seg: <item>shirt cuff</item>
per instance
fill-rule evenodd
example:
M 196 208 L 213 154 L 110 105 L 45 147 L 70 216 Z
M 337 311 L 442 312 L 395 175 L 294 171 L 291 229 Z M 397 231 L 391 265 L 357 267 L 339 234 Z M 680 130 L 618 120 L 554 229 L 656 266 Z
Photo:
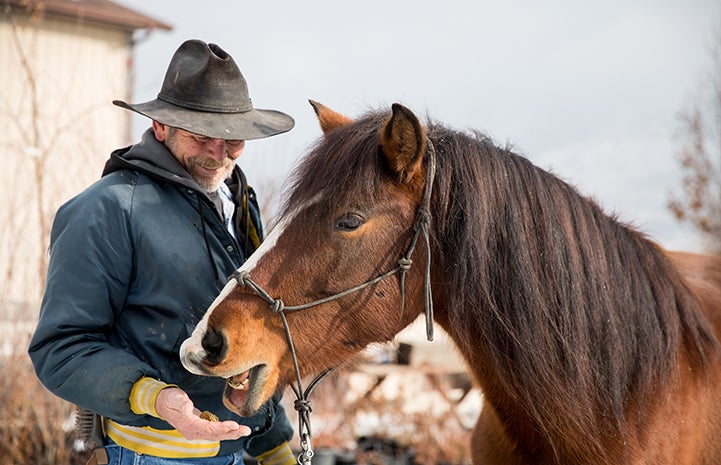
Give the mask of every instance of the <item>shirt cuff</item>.
M 275 448 L 262 454 L 257 457 L 260 465 L 296 465 L 297 462 L 293 452 L 288 442 L 285 442 Z
M 129 400 L 131 411 L 136 414 L 147 414 L 159 418 L 160 417 L 156 409 L 156 402 L 158 395 L 163 389 L 177 386 L 164 383 L 149 377 L 141 377 L 132 387 Z

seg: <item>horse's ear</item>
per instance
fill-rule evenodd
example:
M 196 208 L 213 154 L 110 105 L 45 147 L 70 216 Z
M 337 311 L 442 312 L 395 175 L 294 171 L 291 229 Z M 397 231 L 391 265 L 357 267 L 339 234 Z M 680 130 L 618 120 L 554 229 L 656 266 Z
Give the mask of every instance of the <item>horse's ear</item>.
M 309 100 L 309 102 L 313 108 L 318 118 L 322 130 L 325 134 L 330 130 L 346 125 L 352 122 L 351 119 L 334 111 L 322 104 L 313 100 Z
M 397 174 L 400 181 L 408 182 L 416 175 L 420 173 L 421 164 L 426 146 L 426 133 L 415 114 L 402 105 L 395 103 L 392 107 L 392 113 L 382 130 L 380 137 L 381 149 L 391 169 Z

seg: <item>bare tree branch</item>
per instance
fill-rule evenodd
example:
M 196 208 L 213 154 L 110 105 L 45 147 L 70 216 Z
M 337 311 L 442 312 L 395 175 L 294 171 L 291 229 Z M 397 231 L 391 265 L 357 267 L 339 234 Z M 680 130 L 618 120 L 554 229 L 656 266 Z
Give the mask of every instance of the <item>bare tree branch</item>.
M 672 195 L 668 203 L 668 208 L 679 221 L 688 223 L 702 235 L 710 251 L 721 254 L 721 31 L 718 32 L 711 53 L 711 67 L 708 80 L 703 84 L 701 99 L 679 114 L 678 149 L 678 159 L 682 173 L 681 192 Z

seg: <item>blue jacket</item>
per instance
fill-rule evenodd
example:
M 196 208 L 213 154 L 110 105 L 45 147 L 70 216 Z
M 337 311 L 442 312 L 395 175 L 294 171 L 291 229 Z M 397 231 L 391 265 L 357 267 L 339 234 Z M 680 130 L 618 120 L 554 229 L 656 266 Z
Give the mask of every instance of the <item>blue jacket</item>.
M 130 410 L 129 397 L 133 384 L 144 375 L 178 386 L 187 392 L 197 408 L 215 413 L 221 420 L 232 419 L 249 426 L 254 432 L 251 436 L 221 443 L 220 456 L 242 449 L 257 456 L 290 439 L 293 432 L 277 396 L 253 417 L 242 418 L 229 411 L 222 403 L 223 379 L 193 375 L 183 368 L 178 357 L 180 345 L 189 335 L 226 282 L 226 277 L 243 263 L 262 237 L 260 214 L 254 192 L 247 185 L 240 169 L 236 168 L 229 183 L 239 205 L 247 205 L 246 215 L 236 213 L 235 222 L 238 242 L 229 234 L 212 202 L 167 149 L 147 130 L 139 144 L 114 152 L 106 165 L 103 177 L 58 210 L 51 231 L 50 260 L 39 322 L 30 344 L 29 353 L 39 378 L 46 387 L 60 397 L 122 424 L 172 430 L 168 423 L 148 415 L 136 415 Z

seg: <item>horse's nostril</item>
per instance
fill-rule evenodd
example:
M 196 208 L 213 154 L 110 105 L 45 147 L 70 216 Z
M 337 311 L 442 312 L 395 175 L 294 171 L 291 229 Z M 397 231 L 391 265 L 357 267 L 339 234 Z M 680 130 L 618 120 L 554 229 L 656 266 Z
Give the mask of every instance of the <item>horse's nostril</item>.
M 208 328 L 203 337 L 201 344 L 206 353 L 206 362 L 212 365 L 220 363 L 224 358 L 227 351 L 227 344 L 225 343 L 225 339 L 222 333 L 212 328 Z

